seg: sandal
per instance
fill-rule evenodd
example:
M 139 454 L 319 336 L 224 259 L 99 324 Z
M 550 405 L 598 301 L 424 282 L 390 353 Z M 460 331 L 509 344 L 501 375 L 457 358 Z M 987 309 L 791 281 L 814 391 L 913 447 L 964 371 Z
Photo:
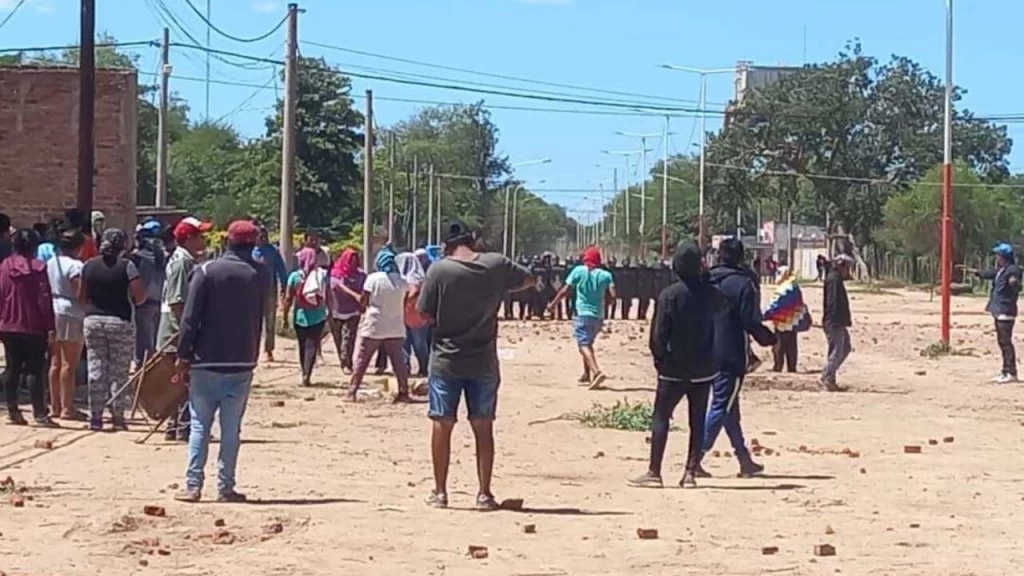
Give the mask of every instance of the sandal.
M 438 509 L 444 509 L 448 508 L 448 498 L 446 493 L 440 493 L 432 491 L 425 502 L 427 506 Z
M 476 510 L 481 511 L 495 511 L 500 509 L 500 505 L 494 497 L 493 495 L 487 494 L 478 494 L 475 505 Z
M 53 420 L 49 415 L 44 416 L 35 417 L 35 426 L 42 428 L 60 428 L 60 425 Z

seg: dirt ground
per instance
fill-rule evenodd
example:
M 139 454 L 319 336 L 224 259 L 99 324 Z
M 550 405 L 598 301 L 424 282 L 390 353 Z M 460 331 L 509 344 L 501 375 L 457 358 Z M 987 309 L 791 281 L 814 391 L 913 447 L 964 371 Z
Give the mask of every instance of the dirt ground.
M 0 479 L 10 475 L 22 491 L 24 507 L 14 507 L 6 493 L 0 503 L 0 570 L 8 575 L 201 575 L 328 574 L 503 575 L 858 574 L 985 575 L 1019 574 L 1024 540 L 1012 516 L 1023 516 L 1019 440 L 1024 422 L 1019 387 L 987 384 L 1000 368 L 994 334 L 982 298 L 955 299 L 954 345 L 968 355 L 931 359 L 919 352 L 938 339 L 938 301 L 916 292 L 869 293 L 852 288 L 854 353 L 839 376 L 848 393 L 819 394 L 814 373 L 823 366 L 824 338 L 818 329 L 802 336 L 800 375 L 753 374 L 742 397 L 746 433 L 774 453 L 760 456 L 769 474 L 754 480 L 737 480 L 734 458 L 710 456 L 707 463 L 715 478 L 701 481 L 699 490 L 639 490 L 626 487 L 623 480 L 644 471 L 648 453 L 644 433 L 588 429 L 571 420 L 538 421 L 623 399 L 652 400 L 653 371 L 646 349 L 647 323 L 615 321 L 599 344 L 600 361 L 610 377 L 605 391 L 590 392 L 574 384 L 579 368 L 567 323 L 505 323 L 500 330 L 503 383 L 499 405 L 495 491 L 499 498 L 524 498 L 523 512 L 470 512 L 475 492 L 474 454 L 468 425 L 457 427 L 451 478 L 452 510 L 438 511 L 423 506 L 431 485 L 427 406 L 394 406 L 372 398 L 359 405 L 344 404 L 341 373 L 330 361 L 317 369 L 315 389 L 301 389 L 291 342 L 278 352 L 284 361 L 258 372 L 243 432 L 238 487 L 255 501 L 241 505 L 175 503 L 170 496 L 183 480 L 186 448 L 157 438 L 140 446 L 141 424 L 129 435 L 0 427 Z M 664 474 L 671 487 L 681 474 L 686 432 L 671 435 Z M 816 318 L 820 315 L 820 286 L 804 288 Z M 658 540 L 639 540 L 637 528 L 657 528 Z M 469 545 L 488 547 L 487 559 L 470 558 Z M 835 557 L 815 557 L 819 544 L 834 545 Z M 165 518 L 144 515 L 146 505 L 165 507 Z M 53 440 L 53 450 L 36 448 L 36 440 Z M 904 454 L 904 445 L 921 446 L 921 454 Z M 716 450 L 730 450 L 723 433 Z M 207 477 L 216 472 L 212 453 Z

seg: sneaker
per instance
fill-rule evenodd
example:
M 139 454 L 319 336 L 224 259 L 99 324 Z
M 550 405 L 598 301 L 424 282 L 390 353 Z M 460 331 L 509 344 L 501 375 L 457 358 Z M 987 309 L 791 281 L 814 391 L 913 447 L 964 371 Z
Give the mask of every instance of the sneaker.
M 102 418 L 90 418 L 89 427 L 90 430 L 96 432 L 103 430 L 103 422 Z
M 1016 375 L 1007 374 L 1003 374 L 995 380 L 995 383 L 1000 384 L 1004 384 L 1015 383 L 1019 381 Z
M 197 488 L 187 488 L 175 494 L 174 498 L 176 501 L 190 503 L 198 503 L 201 499 L 201 489 Z
M 606 375 L 601 372 L 597 372 L 599 373 L 595 374 L 589 386 L 589 390 L 596 390 L 600 388 L 607 379 Z
M 118 432 L 128 431 L 128 427 L 126 422 L 123 416 L 113 418 L 111 431 Z
M 492 494 L 478 494 L 475 505 L 475 509 L 479 511 L 495 511 L 500 509 L 500 505 Z
M 822 379 L 820 383 L 821 390 L 825 392 L 837 392 L 841 391 L 840 387 L 833 381 Z
M 752 478 L 764 472 L 764 466 L 751 460 L 746 460 L 748 461 L 741 462 L 740 471 L 738 474 L 738 478 Z
M 45 428 L 60 428 L 60 425 L 53 420 L 49 415 L 45 415 L 47 416 L 35 417 L 35 423 L 36 427 Z
M 680 488 L 689 489 L 696 488 L 697 486 L 695 479 L 696 479 L 696 474 L 694 470 L 689 470 L 684 473 L 682 478 L 679 483 Z
M 649 471 L 639 477 L 627 480 L 627 485 L 638 488 L 647 488 L 658 489 L 663 488 L 663 481 L 660 476 Z
M 444 509 L 448 508 L 448 498 L 446 493 L 441 493 L 432 491 L 425 501 L 427 506 L 438 509 Z
M 233 490 L 230 490 L 219 493 L 217 501 L 221 503 L 243 503 L 247 501 L 247 497 L 245 494 L 239 493 Z
M 177 440 L 177 436 L 175 428 L 171 428 L 166 430 L 164 434 L 164 439 L 169 442 L 173 442 Z
M 692 469 L 693 475 L 697 478 L 711 478 L 712 474 L 704 469 L 699 463 L 697 466 Z
M 755 355 L 751 355 L 748 359 L 747 373 L 754 372 L 761 366 L 763 362 L 760 358 Z
M 25 426 L 28 424 L 26 420 L 19 410 L 13 409 L 8 411 L 8 423 L 12 425 Z

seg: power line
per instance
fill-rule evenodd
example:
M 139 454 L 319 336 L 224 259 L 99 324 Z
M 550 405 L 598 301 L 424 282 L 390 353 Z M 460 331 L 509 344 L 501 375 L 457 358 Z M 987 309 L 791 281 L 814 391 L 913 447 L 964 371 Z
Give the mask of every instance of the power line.
M 624 91 L 601 89 L 569 84 L 532 79 L 502 74 L 489 73 L 463 68 L 430 63 L 421 61 L 375 53 L 311 41 L 303 41 L 303 43 L 327 49 L 358 55 L 425 67 L 517 82 L 547 86 L 580 91 L 622 96 L 636 97 L 645 99 L 679 103 L 696 104 L 698 101 L 670 97 L 656 96 Z M 724 106 L 724 103 L 715 103 Z
M 2 29 L 13 17 L 26 2 L 28 0 L 20 0 L 0 23 L 0 29 Z
M 184 0 L 189 7 L 211 30 L 228 39 L 241 43 L 254 43 L 264 40 L 280 30 L 283 25 L 287 22 L 288 17 L 286 16 L 275 26 L 265 34 L 251 38 L 243 38 L 232 35 L 224 31 L 216 26 L 195 6 L 191 0 Z
M 263 85 L 254 90 L 249 96 L 240 102 L 237 106 L 214 121 L 213 124 L 219 124 L 230 117 L 242 110 L 245 105 L 246 105 L 258 96 L 262 90 L 270 87 L 274 82 L 276 78 L 276 70 L 271 78 Z
M 73 50 L 81 47 L 76 44 L 74 45 L 46 46 L 18 47 L 14 48 L 0 48 L 0 53 L 19 53 L 50 52 L 64 50 Z M 98 48 L 109 47 L 113 48 L 128 47 L 160 47 L 160 42 L 156 40 L 143 41 L 104 43 L 96 43 L 94 47 Z

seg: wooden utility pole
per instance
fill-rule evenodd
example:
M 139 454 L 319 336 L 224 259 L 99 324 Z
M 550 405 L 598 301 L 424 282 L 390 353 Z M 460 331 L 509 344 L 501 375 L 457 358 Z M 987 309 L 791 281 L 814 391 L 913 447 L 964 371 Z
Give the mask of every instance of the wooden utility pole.
M 366 90 L 366 112 L 365 116 L 366 128 L 364 140 L 364 190 L 363 239 L 363 261 L 365 266 L 372 261 L 373 251 L 373 169 L 374 134 L 373 99 L 372 90 Z
M 288 18 L 285 72 L 285 90 L 283 111 L 282 164 L 280 210 L 279 216 L 280 224 L 280 237 L 279 246 L 282 257 L 289 268 L 294 264 L 294 252 L 292 243 L 294 218 L 295 186 L 294 168 L 295 164 L 295 155 L 297 88 L 297 28 L 298 6 L 292 2 L 288 7 Z
M 169 79 L 171 72 L 171 67 L 169 61 L 169 28 L 164 27 L 163 32 L 161 50 L 161 57 L 160 102 L 158 114 L 158 138 L 155 206 L 160 207 L 167 206 L 168 131 L 167 126 L 169 102 Z
M 389 244 L 393 242 L 394 222 L 395 218 L 394 209 L 394 181 L 395 173 L 394 173 L 396 149 L 395 142 L 395 135 L 393 131 L 389 132 L 389 157 L 388 161 L 389 167 L 388 204 L 388 222 L 387 231 Z
M 85 232 L 91 232 L 91 212 L 93 208 L 94 168 L 94 114 L 95 92 L 95 0 L 81 0 L 80 28 L 79 95 L 78 157 L 77 178 L 77 206 L 85 215 Z
M 411 206 L 412 214 L 409 247 L 414 250 L 417 242 L 418 193 L 419 181 L 419 173 L 418 156 L 414 156 L 413 163 L 412 201 Z

